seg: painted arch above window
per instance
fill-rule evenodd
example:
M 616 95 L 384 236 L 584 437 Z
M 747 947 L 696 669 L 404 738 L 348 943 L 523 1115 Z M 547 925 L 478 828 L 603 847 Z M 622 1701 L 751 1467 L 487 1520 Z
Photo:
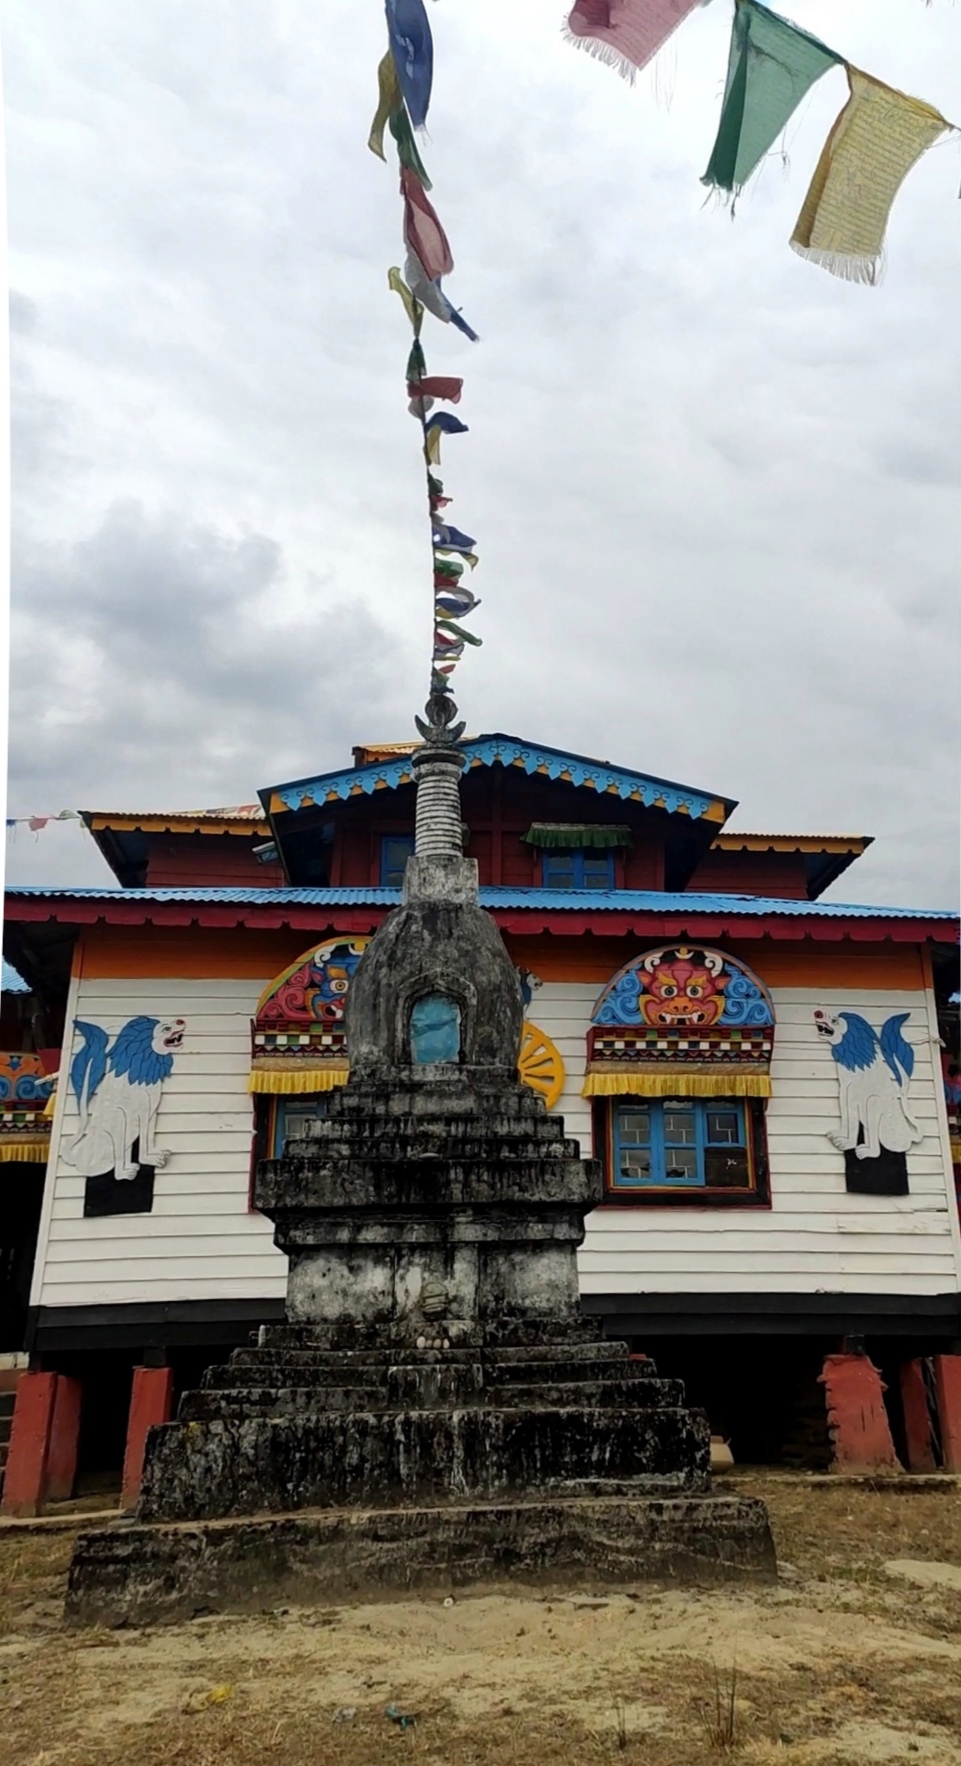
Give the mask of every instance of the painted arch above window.
M 653 1096 L 769 1097 L 775 1015 L 770 993 L 753 971 L 729 954 L 710 947 L 682 943 L 650 949 L 633 958 L 605 987 L 592 1013 L 584 1096 L 642 1095 Z
M 248 1088 L 252 1094 L 314 1098 L 345 1083 L 349 1075 L 345 1015 L 351 981 L 370 938 L 339 935 L 311 946 L 263 989 L 251 1025 L 251 1069 Z M 520 1079 L 543 1097 L 548 1110 L 555 1109 L 565 1085 L 565 1067 L 560 1051 L 546 1034 L 525 1018 L 518 1067 Z M 526 977 L 529 998 L 532 976 L 521 970 L 522 980 Z
M 273 1094 L 318 1093 L 344 1083 L 347 1077 L 345 1006 L 351 980 L 370 939 L 365 937 L 336 936 L 306 950 L 261 992 L 252 1026 L 251 1092 Z

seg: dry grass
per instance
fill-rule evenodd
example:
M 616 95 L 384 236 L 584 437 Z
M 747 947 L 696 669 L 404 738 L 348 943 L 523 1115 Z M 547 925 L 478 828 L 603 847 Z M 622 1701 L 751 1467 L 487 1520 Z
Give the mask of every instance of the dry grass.
M 765 1766 L 961 1766 L 961 1593 L 892 1581 L 882 1569 L 889 1558 L 925 1558 L 961 1564 L 961 1491 L 900 1493 L 892 1488 L 810 1487 L 773 1478 L 736 1482 L 767 1499 L 787 1578 L 778 1588 L 702 1591 L 668 1588 L 598 1593 L 600 1599 L 484 1595 L 445 1608 L 440 1599 L 336 1609 L 296 1610 L 255 1618 L 209 1620 L 145 1631 L 63 1633 L 57 1609 L 71 1543 L 69 1535 L 0 1535 L 0 1754 L 6 1766 L 285 1766 L 615 1766 L 716 1766 L 720 1758 Z M 389 1705 L 417 1720 L 406 1729 L 386 1714 Z

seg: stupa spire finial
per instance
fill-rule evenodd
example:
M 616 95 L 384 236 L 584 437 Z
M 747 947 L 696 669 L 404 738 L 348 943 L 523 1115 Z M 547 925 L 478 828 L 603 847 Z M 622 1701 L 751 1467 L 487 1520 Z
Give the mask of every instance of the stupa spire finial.
M 415 854 L 417 858 L 463 858 L 462 814 L 459 793 L 459 779 L 465 764 L 465 756 L 459 744 L 465 728 L 464 722 L 455 722 L 458 709 L 448 689 L 432 691 L 425 706 L 426 721 L 416 716 L 415 723 L 424 745 L 416 752 L 412 762 L 416 779 Z

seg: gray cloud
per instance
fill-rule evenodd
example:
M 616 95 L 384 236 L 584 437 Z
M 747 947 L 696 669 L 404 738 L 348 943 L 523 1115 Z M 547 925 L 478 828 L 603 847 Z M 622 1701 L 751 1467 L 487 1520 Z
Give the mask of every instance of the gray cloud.
M 11 767 L 22 791 L 45 803 L 67 777 L 87 807 L 117 808 L 134 796 L 138 807 L 200 807 L 216 799 L 251 801 L 257 784 L 271 783 L 275 761 L 281 769 L 302 767 L 305 732 L 321 766 L 341 759 L 338 708 L 361 699 L 387 717 L 401 714 L 400 696 L 393 697 L 387 664 L 388 635 L 363 600 L 328 606 L 319 638 L 308 596 L 324 592 L 321 578 L 310 584 L 303 609 L 292 613 L 282 549 L 275 540 L 254 532 L 234 540 L 203 526 L 186 529 L 170 514 L 150 519 L 137 503 L 112 506 L 96 533 L 71 547 L 22 548 L 17 562 L 21 594 L 15 620 L 15 654 L 43 656 L 44 692 L 38 695 L 36 679 L 15 670 L 12 686 Z
M 886 280 L 876 291 L 840 284 L 797 259 L 785 245 L 823 139 L 845 95 L 840 73 L 823 80 L 789 135 L 787 173 L 774 157 L 731 218 L 699 186 L 716 122 L 730 12 L 718 4 L 695 12 L 675 38 L 669 107 L 645 75 L 634 90 L 559 38 L 559 0 L 486 0 L 483 6 L 433 6 L 437 75 L 426 155 L 458 265 L 450 291 L 484 336 L 477 349 L 435 325 L 424 339 L 434 371 L 464 374 L 467 435 L 446 444 L 444 470 L 457 522 L 480 537 L 478 629 L 485 641 L 456 677 L 470 728 L 507 728 L 738 796 L 740 827 L 875 833 L 879 840 L 834 895 L 937 905 L 957 899 L 957 732 L 958 386 L 956 160 L 937 149 L 911 175 L 893 215 Z M 405 736 L 426 676 L 430 585 L 417 437 L 403 404 L 404 320 L 384 273 L 401 256 L 396 178 L 364 149 L 383 31 L 381 7 L 344 0 L 109 4 L 104 0 L 8 0 L 4 29 L 14 336 L 15 604 L 10 811 L 248 801 L 260 785 L 347 760 L 352 741 Z M 797 0 L 797 20 L 888 80 L 950 110 L 961 35 L 957 8 L 907 14 L 898 0 Z M 37 878 L 90 856 L 70 829 L 16 842 L 10 873 Z

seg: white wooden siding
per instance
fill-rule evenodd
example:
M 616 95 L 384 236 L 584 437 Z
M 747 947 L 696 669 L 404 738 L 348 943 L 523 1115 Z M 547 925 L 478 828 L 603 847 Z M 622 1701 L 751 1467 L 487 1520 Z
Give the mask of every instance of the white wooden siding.
M 957 1292 L 961 1286 L 961 1243 L 940 1093 L 940 1067 L 932 1037 L 931 1005 L 924 992 L 782 988 L 772 990 L 777 1017 L 767 1129 L 771 1185 L 771 1209 L 638 1206 L 597 1210 L 590 1218 L 580 1260 L 581 1290 L 588 1293 L 829 1292 L 918 1295 Z M 924 1140 L 907 1154 L 910 1194 L 904 1197 L 858 1196 L 845 1191 L 844 1157 L 825 1137 L 839 1125 L 838 1081 L 829 1046 L 816 1035 L 813 1014 L 816 1008 L 861 1011 L 877 1029 L 891 1013 L 910 1012 L 903 1034 L 915 1050 L 916 1063 L 910 1091 L 911 1111 L 924 1131 Z
M 774 989 L 778 1019 L 767 1120 L 772 1192 L 771 1210 L 639 1206 L 600 1209 L 590 1217 L 580 1263 L 582 1289 L 588 1293 L 715 1292 L 938 1294 L 961 1289 L 961 1241 L 953 1195 L 932 1002 L 923 992 Z M 244 1300 L 283 1298 L 286 1263 L 273 1246 L 271 1224 L 247 1208 L 253 1108 L 247 1090 L 250 1022 L 263 981 L 93 980 L 72 984 L 67 1017 L 93 1020 L 113 1032 L 135 1013 L 185 1017 L 186 1038 L 163 1092 L 156 1137 L 172 1158 L 156 1175 L 153 1213 L 83 1220 L 84 1180 L 59 1154 L 77 1131 L 76 1103 L 65 1081 L 59 1089 L 32 1302 L 45 1307 L 211 1299 Z M 910 1105 L 926 1136 L 908 1155 L 910 1195 L 891 1198 L 849 1195 L 844 1188 L 844 1158 L 825 1137 L 839 1122 L 837 1079 L 828 1047 L 816 1038 L 815 1007 L 861 1010 L 876 1027 L 894 1011 L 911 1013 L 904 1032 L 917 1053 Z M 590 1105 L 581 1095 L 589 1019 L 599 984 L 547 983 L 536 991 L 527 1014 L 559 1047 L 568 1075 L 559 1108 L 585 1156 L 592 1150 Z
M 83 1219 L 84 1180 L 59 1152 L 78 1130 L 76 1102 L 65 1081 L 58 1087 L 58 1118 L 54 1120 L 48 1183 L 50 1187 L 38 1251 L 33 1300 L 43 1307 L 217 1299 L 240 1300 L 284 1298 L 287 1260 L 273 1247 L 271 1222 L 248 1209 L 253 1111 L 247 1088 L 250 1058 L 250 1023 L 260 992 L 271 976 L 260 981 L 151 979 L 82 980 L 71 1001 L 68 1022 L 76 1017 L 102 1024 L 111 1034 L 137 1013 L 186 1019 L 185 1040 L 164 1086 L 157 1124 L 157 1141 L 172 1154 L 167 1165 L 156 1173 L 152 1214 Z

